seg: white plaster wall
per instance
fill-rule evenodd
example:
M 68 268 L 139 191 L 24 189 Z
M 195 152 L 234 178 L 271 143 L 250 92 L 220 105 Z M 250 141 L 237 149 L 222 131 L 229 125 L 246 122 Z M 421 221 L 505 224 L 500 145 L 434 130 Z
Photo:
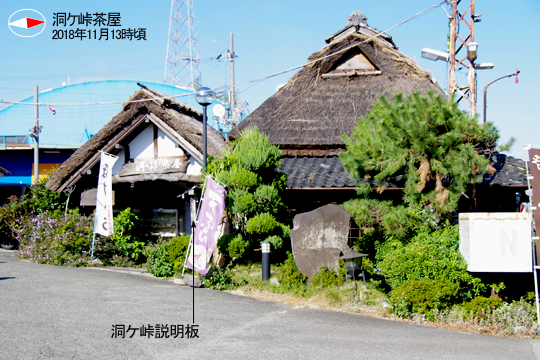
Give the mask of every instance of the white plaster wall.
M 154 158 L 153 130 L 153 124 L 150 124 L 147 128 L 142 131 L 138 136 L 129 143 L 130 155 L 131 159 L 144 158 Z
M 158 157 L 180 156 L 184 155 L 183 149 L 176 147 L 176 142 L 167 135 L 160 129 L 158 129 Z
M 202 166 L 193 156 L 189 156 L 189 160 L 190 164 L 188 166 L 186 170 L 186 174 L 189 175 L 201 175 Z

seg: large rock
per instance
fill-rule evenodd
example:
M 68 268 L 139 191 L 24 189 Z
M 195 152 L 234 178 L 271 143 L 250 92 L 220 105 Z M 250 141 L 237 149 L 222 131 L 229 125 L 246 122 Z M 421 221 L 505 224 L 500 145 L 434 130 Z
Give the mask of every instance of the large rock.
M 347 243 L 348 238 L 350 219 L 350 215 L 343 206 L 330 204 L 319 208 L 310 212 L 299 214 L 294 217 L 291 233 L 292 248 L 294 257 L 298 268 L 304 275 L 310 278 L 315 274 L 322 265 L 326 266 L 337 271 L 339 267 L 338 257 L 340 256 L 340 252 L 345 254 L 351 251 Z

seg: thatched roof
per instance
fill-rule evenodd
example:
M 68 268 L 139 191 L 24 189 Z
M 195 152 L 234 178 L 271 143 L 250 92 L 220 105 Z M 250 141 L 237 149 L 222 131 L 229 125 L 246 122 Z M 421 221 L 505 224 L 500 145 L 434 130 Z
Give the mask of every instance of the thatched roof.
M 93 136 L 57 169 L 47 184 L 47 188 L 54 191 L 62 191 L 76 182 L 87 169 L 98 162 L 100 155 L 99 151 L 114 151 L 114 146 L 125 137 L 144 120 L 152 121 L 176 134 L 175 139 L 182 142 L 182 146 L 193 156 L 202 163 L 203 143 L 202 130 L 202 112 L 190 106 L 172 98 L 165 98 L 163 94 L 141 85 L 142 89 L 138 90 L 124 105 L 122 110 L 109 121 L 98 133 Z M 225 149 L 226 144 L 222 136 L 214 129 L 207 126 L 207 156 L 217 156 Z M 131 102 L 131 100 L 154 99 L 149 101 Z
M 343 142 L 340 138 L 341 133 L 349 134 L 356 127 L 356 122 L 370 110 L 381 93 L 391 98 L 394 93 L 400 92 L 406 94 L 416 91 L 424 92 L 431 90 L 443 96 L 442 90 L 431 78 L 428 72 L 422 69 L 410 58 L 397 50 L 389 36 L 384 34 L 362 43 L 379 32 L 363 22 L 349 23 L 347 27 L 328 38 L 329 44 L 309 57 L 309 61 L 323 59 L 305 66 L 288 81 L 286 85 L 266 101 L 229 133 L 230 137 L 237 138 L 242 130 L 251 126 L 256 126 L 269 137 L 270 142 L 279 146 L 283 149 L 344 147 Z

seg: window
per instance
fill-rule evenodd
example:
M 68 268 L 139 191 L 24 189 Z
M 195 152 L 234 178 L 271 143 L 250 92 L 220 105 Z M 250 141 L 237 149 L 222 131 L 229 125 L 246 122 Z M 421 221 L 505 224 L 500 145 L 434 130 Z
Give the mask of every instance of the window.
M 12 145 L 27 144 L 27 137 L 25 136 L 7 136 L 3 137 L 0 137 L 1 141 L 0 143 L 4 143 L 7 145 Z

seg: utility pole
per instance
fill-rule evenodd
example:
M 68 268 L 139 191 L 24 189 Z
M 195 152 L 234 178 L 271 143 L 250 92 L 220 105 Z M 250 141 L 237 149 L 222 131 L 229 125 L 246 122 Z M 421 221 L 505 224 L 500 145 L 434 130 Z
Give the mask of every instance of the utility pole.
M 452 14 L 450 26 L 450 58 L 449 81 L 449 94 L 455 94 L 456 92 L 462 97 L 457 100 L 466 99 L 471 104 L 470 111 L 472 117 L 476 114 L 476 71 L 474 62 L 477 56 L 477 45 L 474 41 L 474 23 L 480 21 L 481 14 L 475 14 L 475 0 L 470 0 L 470 4 L 463 13 L 459 13 L 458 6 L 463 0 L 452 0 Z M 462 66 L 469 69 L 467 79 L 467 86 L 458 86 L 456 78 L 456 67 Z M 459 54 L 464 49 L 465 56 Z
M 230 50 L 229 54 L 230 66 L 231 75 L 230 84 L 229 95 L 230 105 L 230 109 L 232 125 L 234 126 L 235 124 L 235 95 L 234 60 L 234 56 L 235 58 L 233 43 L 233 34 L 231 31 L 230 36 Z
M 34 184 L 37 185 L 39 181 L 39 134 L 40 130 L 39 121 L 39 115 L 38 110 L 39 112 L 38 101 L 38 87 L 36 84 L 34 93 L 35 101 L 34 111 L 35 115 L 35 121 L 33 130 L 34 144 Z

